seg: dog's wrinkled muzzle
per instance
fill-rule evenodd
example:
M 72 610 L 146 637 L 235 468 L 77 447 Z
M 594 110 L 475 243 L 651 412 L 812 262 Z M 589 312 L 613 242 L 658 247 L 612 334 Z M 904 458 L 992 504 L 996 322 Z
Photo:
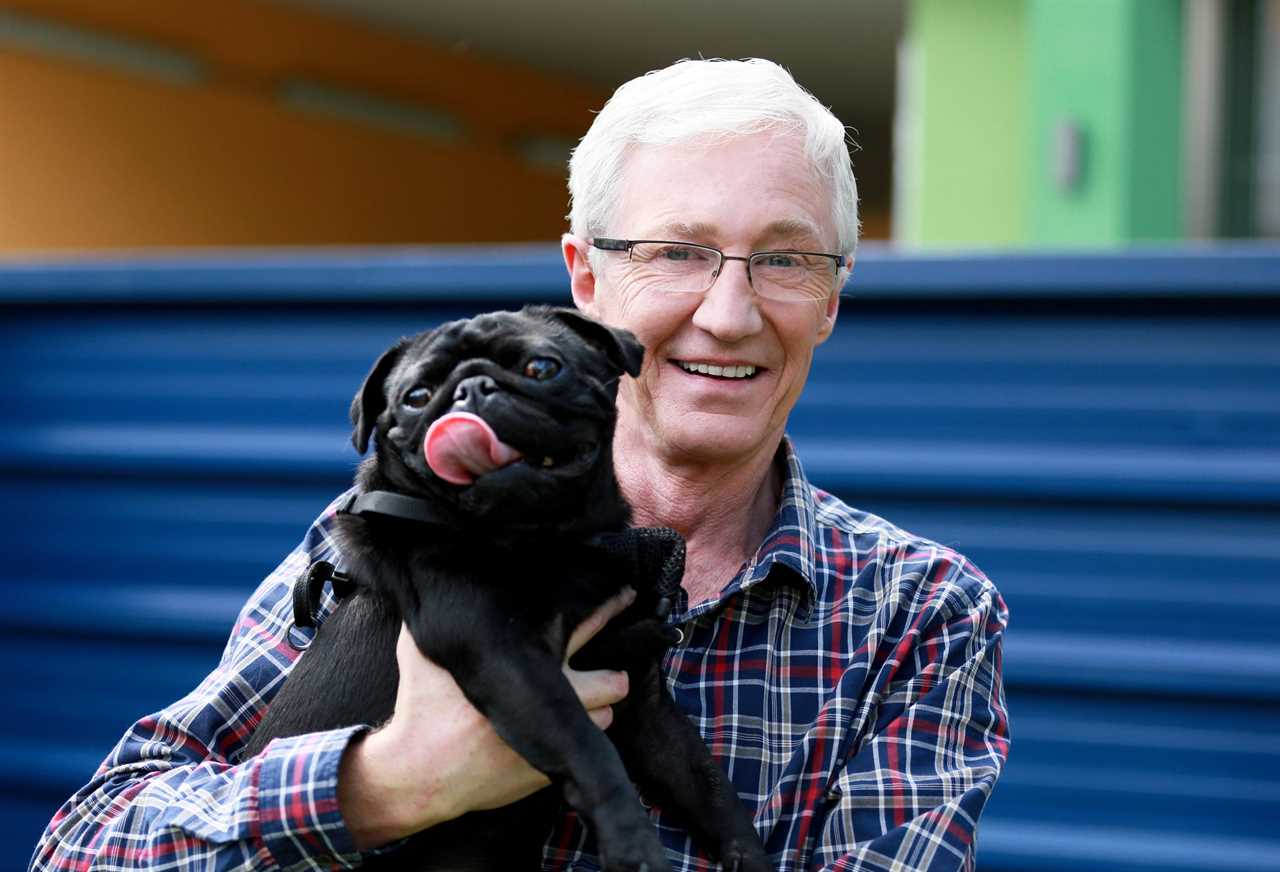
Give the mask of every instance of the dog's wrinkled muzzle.
M 424 437 L 423 448 L 426 463 L 435 475 L 447 482 L 458 485 L 471 485 L 478 477 L 522 459 L 522 454 L 499 439 L 491 427 L 480 417 L 470 412 L 456 411 L 447 414 L 433 422 Z

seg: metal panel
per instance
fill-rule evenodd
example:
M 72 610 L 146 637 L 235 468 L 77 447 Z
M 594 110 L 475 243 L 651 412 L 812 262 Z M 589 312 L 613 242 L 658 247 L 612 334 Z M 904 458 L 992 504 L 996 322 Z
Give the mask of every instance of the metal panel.
M 821 348 L 791 428 L 814 481 L 915 531 L 958 547 L 997 580 L 1013 610 L 1005 667 L 1014 734 L 1012 760 L 979 831 L 982 869 L 1280 869 L 1280 740 L 1280 462 L 1280 250 L 1252 247 L 1197 252 L 906 259 L 868 251 L 832 339 Z M 0 364 L 6 373 L 0 447 L 0 524 L 3 688 L 13 713 L 0 727 L 0 866 L 21 866 L 58 803 L 80 786 L 129 722 L 186 692 L 215 664 L 238 606 L 354 471 L 346 407 L 374 357 L 396 337 L 472 311 L 567 298 L 556 251 L 545 247 L 0 265 Z

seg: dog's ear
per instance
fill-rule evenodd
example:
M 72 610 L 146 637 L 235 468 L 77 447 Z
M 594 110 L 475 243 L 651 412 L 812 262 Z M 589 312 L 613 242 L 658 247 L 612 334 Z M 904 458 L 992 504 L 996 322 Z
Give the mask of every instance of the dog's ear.
M 610 327 L 585 315 L 574 309 L 566 308 L 555 308 L 550 310 L 551 316 L 572 329 L 584 338 L 602 348 L 613 363 L 621 370 L 634 377 L 639 374 L 643 361 L 644 347 L 631 332 L 623 329 Z
M 350 409 L 350 416 L 353 427 L 352 442 L 358 453 L 362 455 L 367 451 L 369 441 L 378 417 L 387 406 L 384 392 L 385 382 L 392 369 L 400 359 L 409 340 L 403 339 L 380 356 L 366 378 L 360 390 L 355 394 Z

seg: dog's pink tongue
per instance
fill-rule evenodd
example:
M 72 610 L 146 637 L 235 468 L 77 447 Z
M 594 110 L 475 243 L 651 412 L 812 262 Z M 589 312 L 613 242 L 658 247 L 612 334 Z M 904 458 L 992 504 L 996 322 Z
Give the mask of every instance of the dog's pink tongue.
M 451 412 L 433 422 L 425 435 L 423 448 L 426 461 L 431 470 L 443 480 L 460 485 L 469 485 L 478 477 L 521 459 L 522 455 L 515 449 L 500 441 L 490 426 L 481 418 L 469 412 Z

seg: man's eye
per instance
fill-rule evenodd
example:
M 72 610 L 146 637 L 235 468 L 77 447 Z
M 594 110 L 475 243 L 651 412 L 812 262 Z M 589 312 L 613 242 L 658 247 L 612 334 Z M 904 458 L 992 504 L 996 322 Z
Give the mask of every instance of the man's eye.
M 535 380 L 544 381 L 553 378 L 559 373 L 561 366 L 557 360 L 546 357 L 536 357 L 528 361 L 524 367 L 523 374 L 527 377 Z
M 409 391 L 402 400 L 404 406 L 414 409 L 421 409 L 425 407 L 431 399 L 432 391 L 428 388 L 424 386 L 418 386 Z
M 688 247 L 678 246 L 670 246 L 661 251 L 661 257 L 667 260 L 673 261 L 684 262 L 696 260 L 705 257 L 705 253 L 697 249 Z
M 770 267 L 793 267 L 798 265 L 797 260 L 794 256 L 782 253 L 771 253 L 764 259 L 764 265 Z

